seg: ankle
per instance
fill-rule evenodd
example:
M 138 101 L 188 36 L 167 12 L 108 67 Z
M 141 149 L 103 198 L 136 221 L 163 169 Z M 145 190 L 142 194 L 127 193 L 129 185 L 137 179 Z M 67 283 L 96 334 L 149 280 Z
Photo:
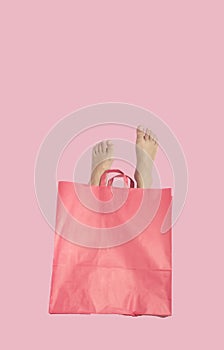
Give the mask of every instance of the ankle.
M 152 179 L 152 175 L 151 177 L 150 173 L 143 173 L 139 172 L 136 168 L 135 172 L 134 177 L 137 183 L 137 187 L 140 188 L 151 188 L 153 180 Z
M 100 179 L 102 175 L 108 168 L 101 166 L 99 167 L 97 167 L 92 171 L 90 181 L 91 185 L 99 185 L 100 181 Z

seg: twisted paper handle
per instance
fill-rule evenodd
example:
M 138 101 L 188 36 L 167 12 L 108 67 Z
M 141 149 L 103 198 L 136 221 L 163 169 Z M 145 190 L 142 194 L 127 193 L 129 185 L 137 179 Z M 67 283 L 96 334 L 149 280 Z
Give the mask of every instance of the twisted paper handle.
M 111 186 L 113 183 L 114 179 L 118 177 L 122 177 L 124 180 L 127 186 L 128 186 L 128 178 L 130 181 L 130 187 L 133 188 L 134 188 L 134 180 L 130 177 L 122 172 L 121 170 L 117 169 L 107 169 L 102 175 L 100 179 L 100 186 Z M 108 173 L 112 173 L 110 172 L 118 172 L 119 174 L 120 175 L 116 175 L 110 179 L 109 180 L 107 184 L 106 182 L 106 177 Z

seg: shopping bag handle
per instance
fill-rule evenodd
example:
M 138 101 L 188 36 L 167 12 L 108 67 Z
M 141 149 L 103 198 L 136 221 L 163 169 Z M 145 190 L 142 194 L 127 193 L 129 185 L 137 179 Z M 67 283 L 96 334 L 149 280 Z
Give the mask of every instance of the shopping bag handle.
M 130 187 L 133 188 L 134 186 L 134 182 L 128 175 L 122 174 L 118 174 L 120 175 L 117 175 L 111 178 L 111 180 L 110 178 L 108 182 L 108 186 L 111 186 L 113 183 L 114 179 L 119 177 L 123 177 L 124 180 L 127 186 L 128 186 L 128 177 L 130 181 Z
M 134 182 L 132 178 L 127 175 L 124 174 L 121 170 L 117 169 L 109 169 L 105 171 L 101 176 L 99 185 L 102 186 L 111 186 L 113 182 L 114 178 L 118 177 L 122 177 L 127 185 L 128 187 L 128 177 L 130 181 L 130 187 L 133 188 L 134 188 Z M 110 172 L 117 172 L 120 174 L 115 176 L 110 179 L 109 180 L 107 185 L 106 183 L 106 177 L 108 173 L 112 173 Z

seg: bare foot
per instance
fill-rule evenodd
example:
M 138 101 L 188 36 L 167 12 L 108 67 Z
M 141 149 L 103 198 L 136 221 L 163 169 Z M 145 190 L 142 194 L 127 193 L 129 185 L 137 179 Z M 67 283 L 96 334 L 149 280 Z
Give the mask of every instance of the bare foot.
M 158 146 L 157 140 L 156 136 L 147 128 L 145 132 L 144 129 L 140 124 L 137 128 L 136 147 L 136 155 L 137 161 L 136 168 L 134 176 L 137 183 L 137 187 L 146 188 L 150 188 L 152 184 L 152 177 L 151 173 L 152 173 L 153 162 L 155 158 Z
M 90 184 L 98 186 L 99 184 L 101 175 L 103 174 L 105 170 L 107 170 L 111 167 L 113 160 L 114 151 L 114 147 L 113 143 L 109 140 L 105 141 L 105 140 L 93 146 L 92 155 L 92 164 L 91 175 Z

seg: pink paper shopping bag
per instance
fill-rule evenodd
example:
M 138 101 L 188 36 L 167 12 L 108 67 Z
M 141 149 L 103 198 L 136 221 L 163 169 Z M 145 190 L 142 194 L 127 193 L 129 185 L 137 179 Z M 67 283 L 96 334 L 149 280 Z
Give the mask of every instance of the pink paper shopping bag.
M 165 234 L 160 231 L 165 218 L 171 223 L 171 211 L 172 199 L 171 188 L 155 189 L 148 189 L 136 188 L 133 180 L 118 169 L 106 170 L 101 177 L 100 186 L 94 186 L 66 181 L 59 181 L 57 202 L 54 253 L 49 306 L 49 314 L 119 314 L 135 316 L 142 315 L 171 316 L 172 312 L 171 292 L 172 276 L 171 252 L 172 242 L 172 225 Z M 120 177 L 123 181 L 124 187 L 114 187 L 114 179 Z M 112 172 L 119 174 L 107 180 L 107 175 Z

